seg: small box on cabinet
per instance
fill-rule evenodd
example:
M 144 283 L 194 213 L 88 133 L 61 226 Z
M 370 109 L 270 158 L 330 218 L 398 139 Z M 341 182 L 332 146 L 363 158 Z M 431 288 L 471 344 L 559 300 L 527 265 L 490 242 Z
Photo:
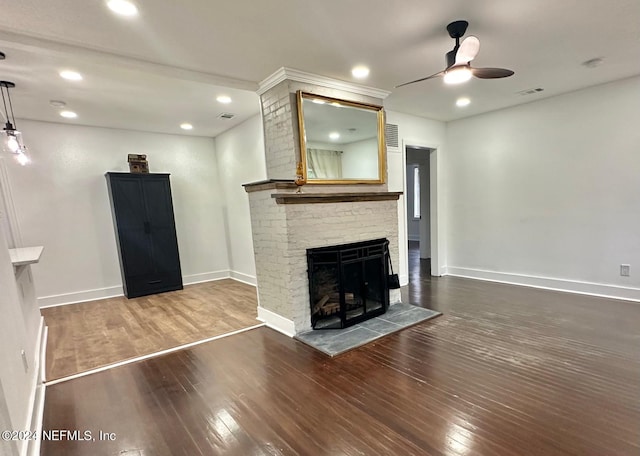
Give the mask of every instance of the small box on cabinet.
M 146 155 L 132 154 L 128 154 L 129 169 L 131 173 L 149 173 L 148 163 L 146 159 Z

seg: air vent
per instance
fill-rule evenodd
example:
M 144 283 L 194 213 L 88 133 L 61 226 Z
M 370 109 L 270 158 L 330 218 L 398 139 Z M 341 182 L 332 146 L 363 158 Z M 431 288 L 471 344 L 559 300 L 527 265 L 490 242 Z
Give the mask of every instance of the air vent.
M 231 113 L 222 113 L 218 115 L 218 118 L 223 119 L 231 119 L 235 117 L 235 115 Z
M 519 95 L 523 96 L 535 94 L 543 91 L 545 89 L 541 88 L 531 88 L 533 89 L 528 89 L 517 92 Z
M 385 134 L 386 144 L 388 148 L 399 148 L 398 129 L 398 125 L 386 123 L 385 128 Z

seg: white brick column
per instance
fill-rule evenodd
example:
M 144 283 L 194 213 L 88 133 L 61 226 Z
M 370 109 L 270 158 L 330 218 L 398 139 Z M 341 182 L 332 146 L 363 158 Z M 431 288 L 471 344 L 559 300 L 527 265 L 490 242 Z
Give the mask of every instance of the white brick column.
M 397 194 L 387 193 L 387 184 L 365 185 L 311 185 L 303 187 L 306 195 L 316 195 L 314 202 L 296 201 L 291 204 L 276 201 L 274 194 L 292 195 L 296 189 L 293 180 L 300 153 L 296 98 L 298 90 L 335 98 L 380 105 L 386 92 L 291 70 L 281 69 L 261 84 L 260 94 L 264 126 L 267 181 L 244 185 L 249 195 L 259 301 L 258 315 L 272 327 L 289 335 L 311 328 L 306 249 L 384 238 L 389 240 L 392 259 L 397 265 L 398 251 Z

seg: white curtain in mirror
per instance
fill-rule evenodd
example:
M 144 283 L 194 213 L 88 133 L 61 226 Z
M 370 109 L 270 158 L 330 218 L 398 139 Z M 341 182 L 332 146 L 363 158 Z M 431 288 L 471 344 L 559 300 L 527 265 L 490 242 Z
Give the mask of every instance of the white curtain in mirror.
M 333 179 L 342 179 L 342 152 L 340 151 L 320 149 L 307 149 L 307 170 L 308 178 L 314 179 L 318 178 Z

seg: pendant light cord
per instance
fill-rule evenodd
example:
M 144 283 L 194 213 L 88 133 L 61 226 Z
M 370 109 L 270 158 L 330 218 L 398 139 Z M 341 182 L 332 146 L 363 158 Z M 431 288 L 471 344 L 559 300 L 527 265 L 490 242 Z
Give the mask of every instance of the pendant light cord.
M 9 88 L 5 83 L 0 83 L 0 91 L 2 95 L 2 99 L 5 113 L 6 121 L 7 124 L 12 126 L 12 129 L 15 130 L 17 129 L 12 103 L 10 95 Z M 7 109 L 7 105 L 5 97 L 5 90 L 7 95 L 6 97 L 9 102 L 9 110 Z M 9 111 L 11 114 L 11 119 L 9 116 Z
M 12 105 L 12 102 L 10 96 L 9 89 L 8 87 L 6 88 L 7 92 L 7 97 L 9 101 L 9 104 L 12 118 L 14 129 L 17 129 L 17 125 L 16 123 Z
M 2 93 L 2 97 L 4 108 L 6 120 L 7 123 L 9 123 L 9 118 L 6 103 L 4 94 L 4 90 L 1 90 L 5 87 L 4 84 L 0 84 L 0 92 Z

